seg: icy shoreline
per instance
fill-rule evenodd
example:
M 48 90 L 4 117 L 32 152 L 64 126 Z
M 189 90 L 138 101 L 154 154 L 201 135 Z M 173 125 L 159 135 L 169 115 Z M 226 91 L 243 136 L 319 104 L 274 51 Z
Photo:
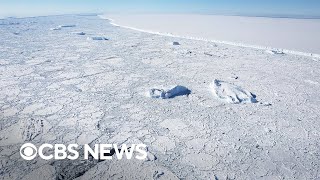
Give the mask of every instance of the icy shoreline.
M 112 25 L 121 27 L 129 29 L 147 33 L 160 35 L 165 36 L 181 38 L 193 40 L 197 40 L 209 42 L 217 43 L 235 46 L 249 48 L 264 50 L 269 51 L 281 51 L 284 53 L 302 56 L 304 56 L 316 58 L 320 58 L 320 54 L 316 53 L 306 52 L 293 50 L 281 48 L 277 48 L 268 46 L 255 45 L 246 43 L 240 43 L 231 41 L 219 40 L 210 39 L 206 38 L 189 36 L 181 35 L 178 33 L 173 33 L 161 32 L 153 30 L 148 30 L 146 26 L 146 28 L 138 28 L 133 26 L 129 26 L 124 23 L 117 23 L 117 20 L 105 15 L 98 15 L 100 18 L 109 20 Z

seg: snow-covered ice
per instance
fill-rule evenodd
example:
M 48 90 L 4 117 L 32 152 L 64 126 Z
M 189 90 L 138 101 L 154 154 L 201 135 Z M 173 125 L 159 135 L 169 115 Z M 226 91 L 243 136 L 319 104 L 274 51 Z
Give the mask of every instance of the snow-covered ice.
M 320 64 L 316 57 L 302 56 L 286 53 L 282 55 L 269 54 L 265 49 L 254 49 L 206 41 L 201 41 L 147 33 L 112 25 L 110 21 L 94 16 L 64 15 L 15 19 L 17 18 L 0 19 L 0 179 L 170 179 L 318 179 L 320 171 L 319 145 L 320 139 L 320 98 L 319 94 Z M 22 160 L 19 153 L 20 146 L 28 141 L 38 146 L 44 143 L 59 144 L 122 144 L 145 143 L 148 148 L 148 157 L 145 161 L 135 160 L 84 160 L 80 158 L 76 160 L 43 160 L 37 157 L 31 161 Z M 151 88 L 168 90 L 169 85 L 182 85 L 192 91 L 190 95 L 161 100 L 140 95 Z M 71 32 L 85 32 L 91 36 L 107 36 L 109 41 L 89 41 L 83 36 L 76 36 Z M 50 28 L 62 25 L 77 24 L 71 28 L 64 28 L 60 31 L 51 31 Z M 179 42 L 182 46 L 173 46 L 171 42 Z M 221 98 L 229 99 L 230 103 L 225 103 Z M 252 98 L 256 98 L 259 103 L 254 103 Z M 232 104 L 239 101 L 248 103 Z M 211 88 L 214 79 L 218 80 Z M 215 97 L 215 91 L 220 98 Z M 19 35 L 12 34 L 19 31 Z

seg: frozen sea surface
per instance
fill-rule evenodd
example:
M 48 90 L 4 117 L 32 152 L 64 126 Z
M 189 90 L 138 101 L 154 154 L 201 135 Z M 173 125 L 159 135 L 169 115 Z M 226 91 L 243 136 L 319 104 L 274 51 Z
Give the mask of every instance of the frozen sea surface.
M 252 17 L 213 15 L 186 14 L 108 14 L 100 16 L 103 18 L 112 19 L 114 24 L 142 31 L 165 34 L 193 39 L 200 39 L 234 45 L 240 46 L 257 48 L 261 49 L 265 48 L 272 49 L 270 48 L 284 49 L 288 52 L 296 54 L 304 54 L 308 55 L 315 54 L 320 58 L 320 48 L 319 44 L 320 40 L 320 19 L 304 19 L 282 18 Z
M 320 95 L 320 60 L 316 58 L 286 54 L 271 53 L 261 50 L 150 34 L 113 26 L 108 21 L 92 16 L 67 15 L 17 19 L 11 18 L 0 21 L 0 179 L 115 179 L 119 178 L 128 179 L 265 179 L 319 179 L 320 159 L 320 120 Z M 47 161 L 37 158 L 31 161 L 22 160 L 19 154 L 19 148 L 26 142 L 31 142 L 38 146 L 44 143 L 83 144 L 110 143 L 122 144 L 143 143 L 148 146 L 148 157 L 146 161 L 128 160 L 84 161 L 80 159 L 76 160 Z M 175 84 L 181 84 L 191 90 L 191 94 L 167 99 L 147 98 L 144 93 L 153 87 L 169 87 Z M 234 104 L 222 101 L 215 97 L 210 86 L 216 78 L 225 85 L 217 90 L 222 97 L 232 94 L 236 96 L 244 92 L 248 96 L 254 94 L 258 102 Z M 100 41 L 86 40 L 90 37 L 106 37 L 110 40 Z M 57 30 L 49 30 L 61 25 L 75 25 Z M 73 32 L 82 32 L 86 34 L 79 36 Z M 179 41 L 179 47 L 172 44 Z

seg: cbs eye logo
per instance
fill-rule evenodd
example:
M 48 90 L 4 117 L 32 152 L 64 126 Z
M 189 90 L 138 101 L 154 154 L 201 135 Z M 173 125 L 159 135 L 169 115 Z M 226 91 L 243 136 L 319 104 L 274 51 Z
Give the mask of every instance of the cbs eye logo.
M 30 143 L 26 143 L 25 145 L 24 143 L 20 149 L 20 154 L 23 159 L 27 160 L 31 160 L 35 158 L 37 154 L 37 148 L 35 147 L 36 146 Z

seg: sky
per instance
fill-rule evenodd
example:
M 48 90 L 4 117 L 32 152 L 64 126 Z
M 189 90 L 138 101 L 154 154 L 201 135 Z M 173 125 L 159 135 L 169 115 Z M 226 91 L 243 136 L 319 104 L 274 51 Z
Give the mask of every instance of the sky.
M 190 13 L 213 14 L 240 15 L 267 16 L 291 16 L 320 17 L 320 0 L 0 0 L 0 16 L 31 16 L 40 15 L 61 14 L 84 13 Z

